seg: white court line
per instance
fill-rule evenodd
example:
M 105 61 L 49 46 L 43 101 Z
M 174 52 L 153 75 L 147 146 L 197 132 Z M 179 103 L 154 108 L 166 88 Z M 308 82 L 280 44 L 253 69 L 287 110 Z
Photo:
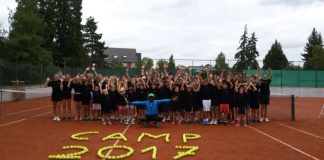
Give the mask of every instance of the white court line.
M 282 144 L 300 153 L 312 159 L 316 160 L 320 160 L 320 159 L 309 154 L 303 151 L 288 144 L 274 137 L 270 136 L 270 135 L 259 130 L 251 126 L 247 126 L 251 129 L 268 137 L 273 140 Z
M 43 115 L 45 115 L 53 112 L 50 112 L 52 111 L 48 112 L 47 112 L 35 115 L 31 117 L 22 119 L 7 123 L 3 124 L 0 125 L 0 127 L 2 127 L 17 123 L 30 119 L 42 116 Z
M 46 105 L 46 106 L 34 108 L 21 111 L 8 114 L 6 114 L 0 117 L 4 117 L 18 114 L 27 112 L 32 111 L 43 109 L 48 108 L 52 105 Z
M 124 130 L 122 134 L 125 134 L 128 129 L 130 126 L 130 124 L 128 125 L 127 126 Z M 104 156 L 109 156 L 111 154 L 112 150 L 109 150 L 107 154 Z M 119 143 L 119 139 L 117 140 L 116 140 L 113 146 L 115 146 Z M 103 158 L 103 160 L 104 160 L 104 159 Z
M 293 126 L 286 125 L 282 123 L 278 122 L 273 122 L 272 120 L 272 122 L 285 127 L 289 128 L 293 130 L 296 130 L 297 131 L 311 136 L 324 140 L 324 137 L 319 136 L 308 132 L 303 130 L 292 127 Z

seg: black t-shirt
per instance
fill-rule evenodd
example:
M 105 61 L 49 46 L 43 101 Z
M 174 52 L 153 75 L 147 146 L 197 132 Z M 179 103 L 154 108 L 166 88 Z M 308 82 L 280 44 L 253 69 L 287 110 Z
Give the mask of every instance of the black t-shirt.
M 91 100 L 92 85 L 83 85 L 82 90 L 82 96 L 83 100 Z
M 233 99 L 233 95 L 231 91 L 229 90 L 231 89 L 221 89 L 220 92 L 220 104 L 228 104 L 232 101 L 230 100 Z
M 70 82 L 67 81 L 63 81 L 63 98 L 71 98 L 71 90 L 72 90 L 71 86 L 69 87 L 68 88 L 68 83 Z
M 246 101 L 247 95 L 246 93 L 240 94 L 241 93 L 237 93 L 236 98 L 236 102 L 239 107 L 244 107 L 246 105 Z
M 263 95 L 270 95 L 270 87 L 271 79 L 269 79 L 265 80 L 261 79 L 260 86 L 260 94 Z
M 99 104 L 101 101 L 101 95 L 100 91 L 96 91 L 98 92 L 94 91 L 93 94 L 93 103 L 95 104 Z
M 209 84 L 205 86 L 203 85 L 202 84 L 200 91 L 201 91 L 201 95 L 203 100 L 210 100 L 212 97 L 212 87 L 214 87 L 210 84 Z
M 172 93 L 170 89 L 168 87 L 164 86 L 160 88 L 159 87 L 157 95 L 157 99 L 167 99 L 165 98 L 170 99 L 172 94 Z
M 126 100 L 127 98 L 128 102 L 131 102 L 136 101 L 136 95 L 133 91 L 131 94 L 128 90 L 126 93 Z
M 62 96 L 62 92 L 60 87 L 61 83 L 61 81 L 59 80 L 55 80 L 57 81 L 52 81 L 48 82 L 48 86 L 51 87 L 52 87 L 52 97 L 60 97 Z
M 137 89 L 136 90 L 137 100 L 142 101 L 146 100 L 147 94 L 147 93 L 145 89 L 141 89 L 139 88 Z
M 72 87 L 74 90 L 75 94 L 80 95 L 82 94 L 82 90 L 83 90 L 82 84 L 78 83 L 74 83 L 73 82 Z

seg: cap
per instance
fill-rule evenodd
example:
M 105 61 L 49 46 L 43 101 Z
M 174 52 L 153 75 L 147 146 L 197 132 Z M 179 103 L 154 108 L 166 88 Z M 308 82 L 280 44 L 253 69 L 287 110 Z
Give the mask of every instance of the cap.
M 148 97 L 155 97 L 154 93 L 150 93 L 149 95 L 148 93 Z

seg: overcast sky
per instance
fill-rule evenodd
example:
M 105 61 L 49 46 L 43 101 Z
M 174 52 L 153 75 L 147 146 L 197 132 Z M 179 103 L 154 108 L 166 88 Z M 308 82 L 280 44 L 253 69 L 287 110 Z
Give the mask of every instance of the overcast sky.
M 175 59 L 179 58 L 198 59 L 215 59 L 219 52 L 223 51 L 228 59 L 233 59 L 239 44 L 239 39 L 243 32 L 245 24 L 247 24 L 249 34 L 255 32 L 258 39 L 257 48 L 261 55 L 257 59 L 262 60 L 276 38 L 282 45 L 285 53 L 290 61 L 297 61 L 301 60 L 300 54 L 313 27 L 315 27 L 319 32 L 324 33 L 324 0 L 235 0 L 230 1 L 218 0 L 83 0 L 83 22 L 88 16 L 93 16 L 98 22 L 98 32 L 103 34 L 103 39 L 109 47 L 118 47 L 135 48 L 144 56 L 155 58 L 168 58 L 172 52 Z M 0 23 L 2 27 L 7 27 L 8 7 L 14 9 L 16 5 L 14 0 L 0 0 Z

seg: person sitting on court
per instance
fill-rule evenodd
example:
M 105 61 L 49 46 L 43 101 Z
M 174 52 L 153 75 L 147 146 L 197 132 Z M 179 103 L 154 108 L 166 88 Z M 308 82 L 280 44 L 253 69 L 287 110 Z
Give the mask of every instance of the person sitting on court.
M 171 101 L 171 99 L 168 99 L 154 100 L 155 95 L 152 93 L 151 92 L 148 96 L 148 100 L 144 101 L 135 101 L 128 104 L 135 105 L 141 105 L 145 106 L 146 114 L 146 119 L 144 119 L 144 127 L 147 127 L 151 120 L 155 122 L 155 127 L 159 127 L 159 123 L 162 119 L 158 116 L 158 108 L 159 104 L 164 103 L 172 102 Z

